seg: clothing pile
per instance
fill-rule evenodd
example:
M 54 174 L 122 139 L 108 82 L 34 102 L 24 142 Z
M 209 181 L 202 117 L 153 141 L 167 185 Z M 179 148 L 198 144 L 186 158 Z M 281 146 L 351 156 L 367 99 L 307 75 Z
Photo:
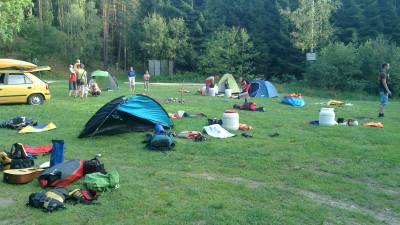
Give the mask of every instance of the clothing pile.
M 22 116 L 23 117 L 18 116 L 9 120 L 1 122 L 0 124 L 0 128 L 7 128 L 11 129 L 20 130 L 25 127 L 29 125 L 32 126 L 36 126 L 37 124 L 38 123 L 30 118 L 29 118 Z

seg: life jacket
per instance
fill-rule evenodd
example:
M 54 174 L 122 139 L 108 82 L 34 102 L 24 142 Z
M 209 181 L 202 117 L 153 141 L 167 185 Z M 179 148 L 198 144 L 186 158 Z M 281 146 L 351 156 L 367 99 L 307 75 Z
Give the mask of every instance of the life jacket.
M 36 208 L 41 208 L 45 212 L 52 212 L 61 209 L 65 209 L 64 202 L 66 199 L 70 197 L 69 193 L 68 192 L 65 188 L 55 188 L 53 189 L 48 191 L 35 193 L 31 194 L 29 197 L 28 203 L 25 205 L 30 206 Z
M 47 187 L 65 187 L 84 176 L 84 160 L 70 160 L 56 165 L 45 170 L 38 178 L 39 184 L 42 188 Z

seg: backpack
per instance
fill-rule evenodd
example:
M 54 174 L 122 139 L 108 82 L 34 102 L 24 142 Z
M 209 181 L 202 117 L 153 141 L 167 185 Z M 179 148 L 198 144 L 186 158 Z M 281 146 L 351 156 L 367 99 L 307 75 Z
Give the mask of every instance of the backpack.
M 97 157 L 93 158 L 94 159 L 84 161 L 84 167 L 83 171 L 84 175 L 92 173 L 99 172 L 103 174 L 105 174 L 107 173 L 104 167 L 104 164 L 101 163 Z
M 84 183 L 87 188 L 87 189 L 101 191 L 106 191 L 110 189 L 115 189 L 119 188 L 119 183 L 120 181 L 118 172 L 114 170 L 106 174 L 103 174 L 98 172 L 85 175 L 84 182 Z
M 175 147 L 175 139 L 173 134 L 171 133 L 166 133 L 164 134 L 150 134 L 145 142 L 147 143 L 147 147 L 151 150 L 161 151 L 165 151 L 170 150 Z
M 11 157 L 10 169 L 22 169 L 32 167 L 34 166 L 34 161 L 30 158 L 28 156 L 22 143 L 14 143 L 11 149 L 9 154 L 8 155 L 10 159 Z
M 52 212 L 59 209 L 65 209 L 64 202 L 66 199 L 70 197 L 69 193 L 68 192 L 65 188 L 55 188 L 53 189 L 48 191 L 35 193 L 31 194 L 29 197 L 28 203 L 25 205 L 30 206 L 36 208 L 41 208 L 45 212 Z

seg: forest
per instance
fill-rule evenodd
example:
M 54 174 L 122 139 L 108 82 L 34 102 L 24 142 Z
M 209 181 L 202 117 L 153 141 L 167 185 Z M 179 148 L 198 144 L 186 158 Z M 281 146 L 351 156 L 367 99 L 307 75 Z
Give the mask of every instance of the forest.
M 150 59 L 165 59 L 175 61 L 175 72 L 192 72 L 203 76 L 220 73 L 232 73 L 236 77 L 260 77 L 286 82 L 301 80 L 314 87 L 336 90 L 358 90 L 374 93 L 380 65 L 385 62 L 391 63 L 391 84 L 395 94 L 399 95 L 400 68 L 397 64 L 400 60 L 400 3 L 396 0 L 205 0 L 32 0 L 1 0 L 0 5 L 0 57 L 10 56 L 31 61 L 46 62 L 50 59 L 56 59 L 62 62 L 72 62 L 78 57 L 90 67 L 114 68 L 125 70 L 132 65 L 140 71 L 146 70 L 146 62 Z M 306 61 L 306 53 L 310 51 L 307 44 L 307 38 L 311 35 L 315 39 L 310 49 L 317 53 L 317 61 Z M 315 37 L 310 32 L 310 22 L 313 26 L 312 31 Z M 313 3 L 311 14 L 309 2 Z M 301 39 L 301 33 L 307 34 Z

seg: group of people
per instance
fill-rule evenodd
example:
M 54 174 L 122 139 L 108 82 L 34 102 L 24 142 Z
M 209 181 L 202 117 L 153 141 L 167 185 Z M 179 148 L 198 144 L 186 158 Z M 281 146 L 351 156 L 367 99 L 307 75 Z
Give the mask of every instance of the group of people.
M 243 99 L 243 97 L 246 104 L 248 102 L 250 86 L 250 82 L 244 78 L 242 77 L 240 77 L 240 85 L 239 83 L 240 92 L 237 98 L 239 99 Z M 206 92 L 207 93 L 208 93 L 210 88 L 214 88 L 216 84 L 216 82 L 219 78 L 218 74 L 214 76 L 210 76 L 205 80 Z M 226 89 L 228 89 L 227 87 Z
M 135 92 L 136 86 L 136 81 L 135 83 L 136 77 L 136 72 L 131 65 L 129 72 L 128 70 L 128 75 L 129 87 L 132 94 L 136 93 Z M 147 94 L 149 93 L 149 89 L 150 75 L 148 71 L 149 70 L 146 70 L 143 76 L 144 89 L 144 93 Z
M 79 97 L 82 98 L 86 98 L 90 92 L 93 96 L 98 96 L 101 94 L 101 90 L 97 83 L 96 82 L 93 77 L 88 81 L 87 71 L 85 69 L 85 65 L 79 61 L 81 59 L 77 59 L 75 64 L 73 65 L 69 65 L 69 96 Z

